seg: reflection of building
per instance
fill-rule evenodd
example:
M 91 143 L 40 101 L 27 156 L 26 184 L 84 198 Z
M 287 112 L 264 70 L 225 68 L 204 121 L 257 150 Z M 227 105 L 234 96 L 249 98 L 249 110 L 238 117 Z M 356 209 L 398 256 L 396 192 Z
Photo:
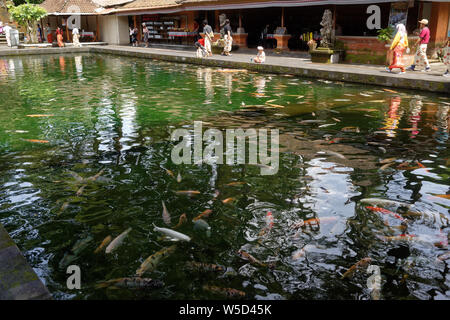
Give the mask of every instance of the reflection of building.
M 430 21 L 431 43 L 441 43 L 446 39 L 449 26 L 449 9 L 450 3 L 442 1 L 395 1 L 347 0 L 344 5 L 341 0 L 225 0 L 221 1 L 203 0 L 70 0 L 63 2 L 56 0 L 47 0 L 42 4 L 52 12 L 50 20 L 66 16 L 68 6 L 72 4 L 86 7 L 82 14 L 91 29 L 95 26 L 95 19 L 98 20 L 100 32 L 96 33 L 97 38 L 112 44 L 129 44 L 128 26 L 136 26 L 140 31 L 139 40 L 142 36 L 142 23 L 146 24 L 150 31 L 150 40 L 154 45 L 163 44 L 192 45 L 197 31 L 202 31 L 201 22 L 206 18 L 215 31 L 216 37 L 220 36 L 220 25 L 219 18 L 223 13 L 230 20 L 235 41 L 241 46 L 255 47 L 266 42 L 261 36 L 283 42 L 275 45 L 286 46 L 292 50 L 307 50 L 306 41 L 301 36 L 305 34 L 319 34 L 321 18 L 325 9 L 330 9 L 333 14 L 333 25 L 341 35 L 336 38 L 346 47 L 349 58 L 354 59 L 358 56 L 366 62 L 368 56 L 377 56 L 385 58 L 386 47 L 376 39 L 377 29 L 369 29 L 367 22 L 372 13 L 367 13 L 368 5 L 375 5 L 379 8 L 381 29 L 387 27 L 390 19 L 406 17 L 407 30 L 411 35 L 418 27 L 418 19 L 425 18 Z M 285 34 L 277 34 L 277 30 L 285 30 Z M 58 3 L 65 3 L 61 8 L 55 5 Z M 399 10 L 403 6 L 406 11 Z

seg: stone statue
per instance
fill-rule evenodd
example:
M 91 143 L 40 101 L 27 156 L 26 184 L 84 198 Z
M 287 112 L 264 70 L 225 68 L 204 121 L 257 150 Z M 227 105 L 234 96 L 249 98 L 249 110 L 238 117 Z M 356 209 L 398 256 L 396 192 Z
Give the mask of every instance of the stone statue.
M 321 36 L 321 40 L 320 47 L 329 48 L 333 47 L 332 46 L 332 35 L 333 27 L 332 12 L 328 9 L 327 8 L 324 12 L 322 20 L 320 24 L 323 28 L 320 29 Z
M 222 35 L 222 36 L 224 35 L 224 31 L 223 30 L 225 25 L 225 21 L 227 18 L 226 14 L 220 14 L 219 17 L 220 32 Z

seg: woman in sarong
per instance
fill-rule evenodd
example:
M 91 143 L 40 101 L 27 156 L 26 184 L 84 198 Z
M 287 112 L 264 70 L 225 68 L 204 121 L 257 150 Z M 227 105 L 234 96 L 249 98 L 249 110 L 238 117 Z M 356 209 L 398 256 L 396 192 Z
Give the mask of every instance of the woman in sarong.
M 63 47 L 65 46 L 63 40 L 63 31 L 58 27 L 56 31 L 58 45 L 59 47 Z
M 400 68 L 400 74 L 405 74 L 405 66 L 402 60 L 404 51 L 408 48 L 408 38 L 405 26 L 401 23 L 396 26 L 397 30 L 396 36 L 395 36 L 390 49 L 393 53 L 393 60 L 392 64 L 388 68 L 390 73 L 394 68 Z
M 224 49 L 222 54 L 227 56 L 231 56 L 230 51 L 231 53 L 233 40 L 232 35 L 232 30 L 231 28 L 229 19 L 226 19 L 225 21 L 224 32 L 224 36 L 225 44 Z

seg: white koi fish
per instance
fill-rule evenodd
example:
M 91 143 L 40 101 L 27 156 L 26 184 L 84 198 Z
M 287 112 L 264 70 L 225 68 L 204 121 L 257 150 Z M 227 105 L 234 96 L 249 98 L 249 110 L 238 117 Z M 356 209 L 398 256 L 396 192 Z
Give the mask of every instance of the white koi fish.
M 186 235 L 170 229 L 164 228 L 160 228 L 155 225 L 154 226 L 154 231 L 160 232 L 170 237 L 178 240 L 185 241 L 189 242 L 191 239 L 190 237 Z

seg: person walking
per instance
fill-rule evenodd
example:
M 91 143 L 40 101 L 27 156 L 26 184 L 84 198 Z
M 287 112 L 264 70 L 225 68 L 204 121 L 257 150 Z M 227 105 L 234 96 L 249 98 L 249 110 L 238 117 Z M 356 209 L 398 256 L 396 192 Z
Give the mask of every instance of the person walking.
M 5 34 L 8 47 L 11 47 L 11 37 L 10 32 L 12 29 L 10 25 L 8 24 L 10 23 L 6 23 L 5 28 L 4 26 L 3 30 Z
M 37 34 L 38 42 L 41 43 L 43 42 L 43 34 L 42 29 L 40 25 L 41 24 L 37 24 Z
M 208 56 L 212 56 L 212 50 L 211 46 L 213 41 L 214 35 L 213 31 L 211 26 L 209 25 L 207 20 L 204 20 L 203 23 L 203 33 L 206 35 L 204 36 L 205 42 L 205 48 L 208 53 Z
M 47 42 L 51 44 L 53 43 L 53 36 L 51 28 L 49 23 L 47 23 L 47 25 L 45 29 L 46 33 Z
M 428 23 L 428 19 L 423 19 L 419 21 L 420 27 L 420 33 L 418 41 L 416 42 L 417 48 L 414 60 L 414 64 L 409 67 L 407 70 L 416 71 L 416 67 L 425 67 L 422 71 L 427 72 L 431 70 L 427 56 L 427 46 L 429 42 L 430 38 L 430 31 L 428 27 L 427 28 Z
M 143 31 L 144 42 L 145 42 L 147 49 L 149 46 L 150 42 L 149 31 L 145 23 L 142 23 Z
M 390 48 L 394 55 L 392 64 L 387 68 L 389 72 L 392 72 L 392 69 L 397 68 L 401 69 L 399 74 L 405 74 L 405 66 L 403 63 L 402 59 L 404 51 L 408 49 L 408 38 L 405 26 L 401 23 L 396 26 L 397 32 L 395 37 Z
M 231 56 L 232 45 L 233 41 L 232 34 L 232 28 L 231 28 L 229 19 L 226 19 L 225 21 L 224 32 L 224 37 L 225 45 L 223 50 L 222 55 Z
M 73 28 L 72 32 L 73 46 L 76 47 L 81 47 L 81 45 L 79 41 L 79 32 L 78 28 L 74 27 L 76 28 Z

